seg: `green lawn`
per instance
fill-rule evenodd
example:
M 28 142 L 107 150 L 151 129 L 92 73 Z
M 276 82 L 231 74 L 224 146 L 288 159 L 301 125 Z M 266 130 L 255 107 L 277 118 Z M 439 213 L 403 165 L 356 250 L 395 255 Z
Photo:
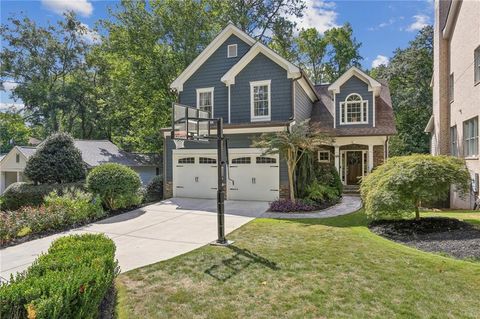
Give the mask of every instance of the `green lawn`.
M 458 219 L 463 220 L 472 224 L 480 226 L 480 211 L 462 210 L 454 211 L 456 210 L 452 211 L 448 211 L 428 212 L 422 212 L 421 215 L 423 217 L 427 217 L 438 216 L 454 218 Z
M 117 311 L 120 318 L 480 318 L 480 264 L 453 259 L 419 251 L 387 240 L 373 234 L 367 229 L 364 213 L 360 212 L 346 216 L 327 219 L 287 220 L 258 219 L 244 226 L 228 237 L 236 243 L 230 248 L 206 246 L 185 255 L 120 275 L 117 282 L 119 293 Z M 467 219 L 480 219 L 480 213 L 472 213 Z

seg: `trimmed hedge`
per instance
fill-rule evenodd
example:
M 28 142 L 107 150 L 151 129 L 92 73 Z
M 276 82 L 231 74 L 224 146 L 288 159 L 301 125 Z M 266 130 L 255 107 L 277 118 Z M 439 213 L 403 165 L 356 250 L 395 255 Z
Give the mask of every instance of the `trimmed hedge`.
M 42 255 L 23 273 L 12 279 L 10 284 L 3 284 L 0 288 L 0 318 L 48 318 L 52 319 L 61 318 L 97 318 L 102 301 L 112 286 L 114 279 L 118 273 L 118 265 L 114 258 L 115 254 L 115 246 L 112 240 L 101 234 L 87 234 L 63 237 L 54 241 L 46 254 Z
M 142 199 L 140 195 L 140 191 L 141 181 L 139 175 L 133 170 L 127 166 L 115 163 L 106 163 L 93 168 L 88 175 L 86 183 L 88 189 L 93 193 L 100 196 L 105 206 L 110 210 L 114 210 L 134 206 L 140 204 Z
M 44 201 L 44 197 L 53 191 L 58 191 L 62 193 L 67 189 L 75 188 L 78 189 L 84 189 L 84 184 L 80 182 L 75 183 L 57 184 L 49 184 L 35 185 L 23 182 L 17 182 L 8 186 L 3 195 L 3 203 L 1 208 L 7 210 L 15 210 L 23 206 L 40 206 Z

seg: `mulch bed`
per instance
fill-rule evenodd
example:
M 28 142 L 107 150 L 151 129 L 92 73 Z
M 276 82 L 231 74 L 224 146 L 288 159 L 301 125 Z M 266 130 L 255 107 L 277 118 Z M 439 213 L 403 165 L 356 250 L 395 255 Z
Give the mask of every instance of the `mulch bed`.
M 379 235 L 400 243 L 415 247 L 418 249 L 429 252 L 443 253 L 461 259 L 471 259 L 480 260 L 480 229 L 468 223 L 453 218 L 435 217 L 423 218 L 418 221 L 416 220 L 382 220 L 372 222 L 369 226 L 370 230 Z

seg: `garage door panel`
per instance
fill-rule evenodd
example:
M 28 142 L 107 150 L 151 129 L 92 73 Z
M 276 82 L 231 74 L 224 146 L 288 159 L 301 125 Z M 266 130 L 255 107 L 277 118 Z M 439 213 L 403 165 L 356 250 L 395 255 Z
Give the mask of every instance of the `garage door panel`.
M 177 197 L 202 198 L 216 198 L 217 185 L 216 174 L 217 167 L 215 158 L 208 155 L 180 155 L 175 157 L 174 172 L 174 196 Z

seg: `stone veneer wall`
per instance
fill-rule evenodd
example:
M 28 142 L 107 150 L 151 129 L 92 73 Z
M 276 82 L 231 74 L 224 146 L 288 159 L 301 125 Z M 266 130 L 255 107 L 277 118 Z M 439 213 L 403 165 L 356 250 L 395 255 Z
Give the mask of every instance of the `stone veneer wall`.
M 373 148 L 373 168 L 374 168 L 380 165 L 384 162 L 384 146 L 382 145 L 374 145 Z
M 173 186 L 172 182 L 164 182 L 164 199 L 173 197 Z
M 289 185 L 287 184 L 281 184 L 280 187 L 279 193 L 280 199 L 289 199 L 290 195 L 289 194 Z

